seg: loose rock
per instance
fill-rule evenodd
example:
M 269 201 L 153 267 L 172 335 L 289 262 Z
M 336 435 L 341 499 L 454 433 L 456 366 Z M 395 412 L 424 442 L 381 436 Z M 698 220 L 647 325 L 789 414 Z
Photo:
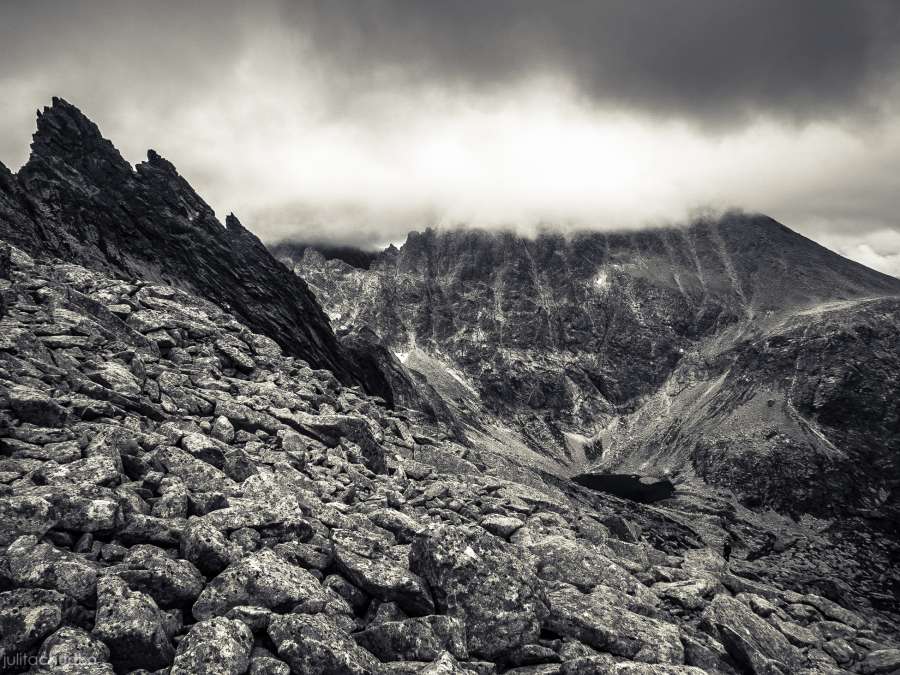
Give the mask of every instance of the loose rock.
M 185 637 L 178 645 L 170 675 L 241 675 L 247 670 L 253 641 L 253 636 L 250 630 L 243 622 L 220 617 L 216 617 L 193 625 Z
M 547 616 L 547 598 L 533 568 L 511 549 L 507 549 L 499 540 L 481 529 L 445 526 L 436 529 L 414 542 L 410 555 L 410 568 L 425 578 L 435 593 L 435 603 L 440 610 L 464 622 L 469 650 L 477 656 L 496 657 L 510 650 L 534 641 L 540 632 L 541 621 Z

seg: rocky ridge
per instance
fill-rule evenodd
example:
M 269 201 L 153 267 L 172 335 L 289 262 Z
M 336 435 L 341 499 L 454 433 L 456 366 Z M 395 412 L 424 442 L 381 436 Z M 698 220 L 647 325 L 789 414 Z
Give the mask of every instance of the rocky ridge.
M 255 235 L 249 232 L 232 213 L 222 226 L 212 210 L 168 161 L 150 149 L 146 160 L 133 168 L 80 110 L 61 98 L 54 98 L 52 105 L 39 112 L 29 160 L 15 175 L 0 163 L 0 237 L 34 255 L 52 255 L 126 280 L 137 279 L 174 285 L 226 307 L 244 323 L 276 341 L 287 352 L 335 373 L 344 383 L 359 384 L 354 366 L 338 345 L 329 324 L 305 283 L 279 264 Z M 390 391 L 376 391 L 382 395 L 389 397 Z
M 791 588 L 743 561 L 726 561 L 703 537 L 704 519 L 595 494 L 524 466 L 519 481 L 507 480 L 486 452 L 477 456 L 419 412 L 393 408 L 301 360 L 208 301 L 167 284 L 122 280 L 57 259 L 35 257 L 3 244 L 0 248 L 0 437 L 0 659 L 7 671 L 59 672 L 284 673 L 791 673 L 892 672 L 900 663 L 893 627 L 868 608 L 851 609 L 798 586 Z

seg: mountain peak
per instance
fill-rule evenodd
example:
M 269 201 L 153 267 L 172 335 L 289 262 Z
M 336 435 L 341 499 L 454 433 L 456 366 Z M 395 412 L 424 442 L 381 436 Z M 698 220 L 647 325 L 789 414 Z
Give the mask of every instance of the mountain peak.
M 130 165 L 109 140 L 103 137 L 97 125 L 78 108 L 61 97 L 53 97 L 52 104 L 37 112 L 37 127 L 32 139 L 30 159 L 24 168 L 27 177 L 29 167 L 46 162 L 57 164 L 61 162 L 93 174 L 99 171 L 108 175 L 116 173 L 130 174 L 132 170 Z
M 37 111 L 37 129 L 34 135 L 35 142 L 54 140 L 60 140 L 101 141 L 103 138 L 96 124 L 83 114 L 80 109 L 60 97 L 53 97 L 51 105 Z

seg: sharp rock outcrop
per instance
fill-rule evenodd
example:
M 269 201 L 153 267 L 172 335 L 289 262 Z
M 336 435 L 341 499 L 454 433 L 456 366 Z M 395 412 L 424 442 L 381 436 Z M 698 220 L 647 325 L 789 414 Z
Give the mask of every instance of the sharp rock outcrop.
M 0 237 L 35 255 L 51 255 L 123 278 L 173 284 L 214 301 L 313 366 L 327 368 L 347 383 L 358 383 L 351 364 L 337 342 L 327 320 L 305 283 L 273 258 L 261 242 L 231 214 L 222 226 L 212 210 L 168 161 L 151 149 L 146 161 L 132 167 L 79 109 L 60 98 L 54 98 L 52 105 L 39 112 L 29 160 L 15 175 L 0 167 Z

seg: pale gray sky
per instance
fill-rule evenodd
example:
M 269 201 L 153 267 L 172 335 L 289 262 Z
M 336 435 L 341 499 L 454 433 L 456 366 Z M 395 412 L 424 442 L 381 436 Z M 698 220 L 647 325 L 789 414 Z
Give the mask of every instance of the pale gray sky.
M 169 159 L 222 216 L 231 210 L 267 241 L 287 237 L 366 245 L 402 239 L 407 231 L 435 224 L 503 225 L 531 232 L 540 225 L 608 229 L 685 220 L 695 209 L 737 207 L 768 214 L 838 251 L 884 271 L 900 275 L 900 39 L 900 3 L 859 0 L 691 0 L 629 0 L 549 3 L 542 0 L 334 0 L 289 2 L 78 0 L 0 2 L 0 159 L 14 170 L 26 160 L 35 111 L 56 94 L 79 106 L 133 163 L 141 160 L 150 146 Z

